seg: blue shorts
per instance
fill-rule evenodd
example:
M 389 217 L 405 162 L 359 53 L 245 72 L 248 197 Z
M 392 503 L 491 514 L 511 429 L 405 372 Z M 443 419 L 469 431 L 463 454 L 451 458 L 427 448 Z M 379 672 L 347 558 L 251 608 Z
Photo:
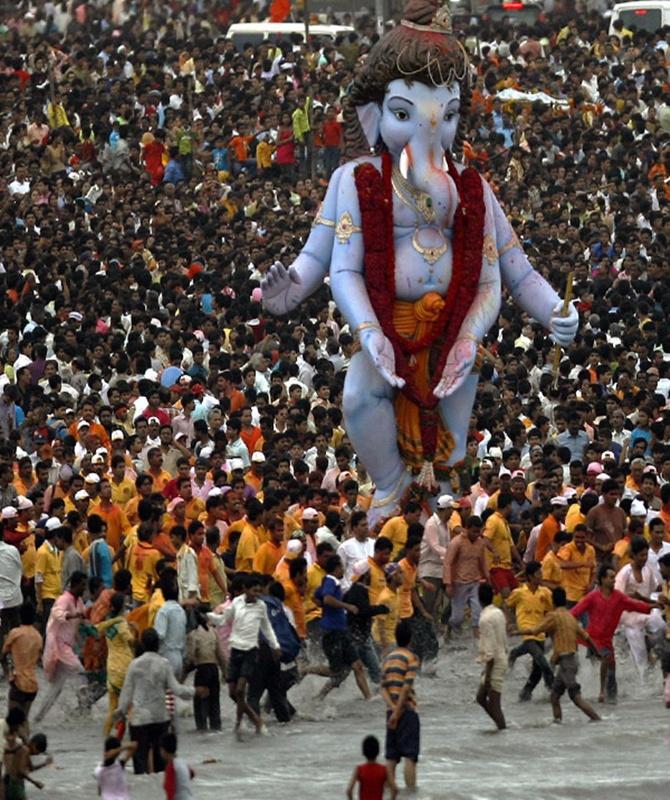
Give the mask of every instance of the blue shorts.
M 395 729 L 386 728 L 385 755 L 385 760 L 399 762 L 403 757 L 415 762 L 419 760 L 420 745 L 420 722 L 418 713 L 414 709 L 406 708 L 401 716 Z M 392 712 L 387 711 L 387 722 Z

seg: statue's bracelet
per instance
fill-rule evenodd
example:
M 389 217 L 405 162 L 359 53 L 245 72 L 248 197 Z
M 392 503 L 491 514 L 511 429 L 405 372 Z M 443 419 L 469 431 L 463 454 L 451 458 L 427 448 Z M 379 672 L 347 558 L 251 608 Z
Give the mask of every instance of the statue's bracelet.
M 471 333 L 458 334 L 457 339 L 461 339 L 469 340 L 475 342 L 475 344 L 479 345 L 479 338 L 473 334 Z
M 355 328 L 354 335 L 360 337 L 361 332 L 367 329 L 373 329 L 377 330 L 382 331 L 381 325 L 379 323 L 371 321 L 364 321 Z

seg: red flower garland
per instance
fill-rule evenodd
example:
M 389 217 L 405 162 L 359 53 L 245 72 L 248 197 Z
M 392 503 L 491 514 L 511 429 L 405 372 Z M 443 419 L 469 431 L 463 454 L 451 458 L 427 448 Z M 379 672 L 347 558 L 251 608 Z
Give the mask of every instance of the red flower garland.
M 370 300 L 385 335 L 394 347 L 397 374 L 406 381 L 402 391 L 421 411 L 422 445 L 425 457 L 432 460 L 437 442 L 437 421 L 435 410 L 439 401 L 432 392 L 441 379 L 448 356 L 477 292 L 482 264 L 485 210 L 482 181 L 475 169 L 467 168 L 459 175 L 451 158 L 447 164 L 461 200 L 454 215 L 452 275 L 444 306 L 438 318 L 425 335 L 418 340 L 410 340 L 397 333 L 393 320 L 394 305 L 396 300 L 395 271 L 395 248 L 393 224 L 392 160 L 387 152 L 382 157 L 382 174 L 368 161 L 355 168 L 355 181 L 358 195 L 365 252 L 364 257 L 365 282 Z M 428 347 L 433 348 L 436 356 L 434 375 L 426 394 L 416 386 L 410 362 L 412 355 Z

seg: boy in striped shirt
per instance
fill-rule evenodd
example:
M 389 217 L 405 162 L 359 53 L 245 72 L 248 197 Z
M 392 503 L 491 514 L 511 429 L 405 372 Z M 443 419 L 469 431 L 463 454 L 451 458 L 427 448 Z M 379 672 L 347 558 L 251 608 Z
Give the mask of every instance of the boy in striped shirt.
M 411 643 L 412 631 L 409 620 L 401 620 L 396 629 L 396 637 L 397 647 L 392 650 L 384 661 L 382 683 L 382 695 L 387 707 L 387 724 L 385 754 L 388 772 L 395 786 L 395 771 L 400 760 L 404 758 L 404 773 L 405 783 L 410 792 L 416 789 L 416 767 L 420 750 L 420 722 L 416 707 L 416 700 L 414 692 L 414 681 L 419 664 L 418 657 L 408 649 Z

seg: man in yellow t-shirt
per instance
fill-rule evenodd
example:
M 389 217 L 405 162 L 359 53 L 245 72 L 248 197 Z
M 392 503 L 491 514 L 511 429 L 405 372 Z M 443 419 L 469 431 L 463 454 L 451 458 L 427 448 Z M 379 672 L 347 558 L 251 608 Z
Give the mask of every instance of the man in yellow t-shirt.
M 558 531 L 551 543 L 550 549 L 542 560 L 542 582 L 544 586 L 551 590 L 560 586 L 562 582 L 562 577 L 561 562 L 557 555 L 562 546 L 571 540 L 570 535 L 565 531 Z
M 510 595 L 504 607 L 509 618 L 510 609 L 516 613 L 517 628 L 521 630 L 533 630 L 553 608 L 551 591 L 542 585 L 542 565 L 535 560 L 526 565 L 525 573 L 527 583 L 515 589 Z M 533 660 L 532 670 L 519 696 L 521 702 L 530 700 L 534 689 L 542 677 L 550 690 L 553 683 L 553 672 L 544 654 L 544 646 L 545 634 L 525 634 L 522 643 L 510 651 L 510 667 L 512 667 L 516 659 L 522 655 L 529 654 Z
M 370 566 L 370 579 L 368 592 L 371 605 L 377 605 L 382 604 L 379 598 L 380 594 L 387 588 L 387 583 L 385 569 L 390 560 L 393 544 L 390 540 L 385 537 L 380 536 L 375 540 L 373 556 L 368 556 L 368 562 Z
M 62 560 L 62 540 L 58 534 L 58 528 L 53 528 L 46 527 L 44 533 L 44 541 L 37 550 L 35 562 L 35 587 L 37 603 L 37 612 L 41 616 L 43 633 L 46 631 L 46 626 L 52 606 L 62 592 L 61 580 Z
M 398 555 L 406 543 L 409 525 L 415 523 L 419 522 L 421 514 L 421 507 L 419 503 L 413 501 L 409 501 L 406 506 L 403 514 L 398 516 L 392 517 L 386 521 L 381 530 L 380 535 L 391 540 L 393 547 L 391 559 L 396 559 Z
M 152 546 L 151 541 L 153 532 L 151 523 L 143 523 L 138 530 L 138 541 L 128 550 L 127 561 L 128 568 L 131 573 L 131 581 L 133 600 L 139 604 L 149 602 L 157 577 L 156 563 L 161 559 L 161 554 Z
M 247 520 L 240 536 L 237 548 L 235 562 L 235 570 L 249 572 L 253 571 L 253 560 L 262 542 L 265 538 L 263 527 L 264 514 L 263 505 L 253 497 L 247 503 Z
M 395 646 L 395 630 L 399 620 L 399 601 L 398 590 L 401 584 L 402 576 L 398 564 L 389 562 L 384 569 L 386 585 L 379 594 L 376 603 L 387 606 L 389 610 L 388 614 L 378 615 L 373 619 L 372 636 L 382 649 L 382 653 Z
M 320 641 L 321 635 L 320 621 L 322 616 L 322 607 L 316 603 L 314 595 L 327 575 L 325 565 L 329 558 L 336 554 L 331 542 L 324 541 L 318 544 L 316 550 L 316 561 L 308 567 L 304 599 L 305 613 L 305 619 L 308 639 L 315 641 Z
M 490 543 L 490 547 L 487 551 L 490 581 L 496 593 L 501 594 L 503 600 L 510 596 L 510 592 L 518 586 L 512 566 L 514 561 L 520 565 L 521 559 L 513 540 L 508 520 L 512 505 L 512 495 L 508 493 L 501 493 L 498 498 L 498 509 L 486 519 L 483 535 Z
M 586 542 L 587 532 L 586 524 L 580 524 L 575 527 L 572 541 L 561 548 L 558 553 L 562 572 L 562 586 L 566 592 L 567 602 L 568 607 L 572 607 L 577 604 L 592 587 L 596 563 L 596 555 L 595 548 Z

